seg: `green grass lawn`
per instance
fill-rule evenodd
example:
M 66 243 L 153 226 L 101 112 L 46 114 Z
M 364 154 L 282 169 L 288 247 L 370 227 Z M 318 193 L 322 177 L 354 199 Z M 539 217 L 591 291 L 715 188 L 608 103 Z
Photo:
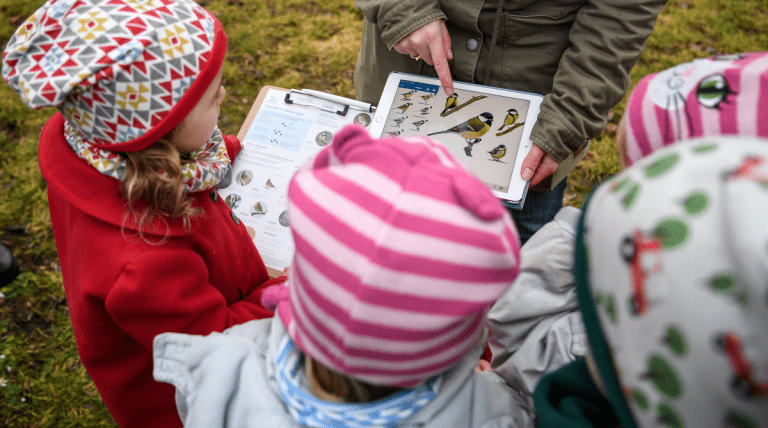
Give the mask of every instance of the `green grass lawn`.
M 1 289 L 0 306 L 0 426 L 20 427 L 115 426 L 78 357 L 62 284 L 47 206 L 46 187 L 37 164 L 37 142 L 42 125 L 55 110 L 31 111 L 6 84 L 0 85 L 0 241 L 11 247 L 25 270 L 14 283 Z M 224 71 L 228 96 L 223 105 L 220 126 L 223 132 L 236 134 L 258 92 L 264 85 L 319 89 L 354 98 L 352 77 L 359 46 L 363 17 L 350 0 L 216 0 L 200 2 L 208 9 L 218 15 L 229 37 L 229 49 Z M 716 54 L 768 50 L 768 0 L 679 0 L 670 2 L 663 12 L 646 50 L 633 71 L 633 84 L 646 75 L 692 59 Z M 578 206 L 592 187 L 606 177 L 619 171 L 618 157 L 615 150 L 615 124 L 623 113 L 625 100 L 615 108 L 615 118 L 602 135 L 593 141 L 590 154 L 571 175 L 566 197 L 566 204 Z M 0 0 L 0 45 L 4 46 L 12 33 L 43 1 Z

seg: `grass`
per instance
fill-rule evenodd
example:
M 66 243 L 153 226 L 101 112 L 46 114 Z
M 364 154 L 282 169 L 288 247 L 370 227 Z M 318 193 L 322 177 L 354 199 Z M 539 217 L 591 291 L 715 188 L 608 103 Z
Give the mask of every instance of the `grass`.
M 13 284 L 0 289 L 5 297 L 0 297 L 0 426 L 19 427 L 92 427 L 115 426 L 78 357 L 64 293 L 48 212 L 44 181 L 37 165 L 37 141 L 43 124 L 54 110 L 31 111 L 6 84 L 0 84 L 0 195 L 0 241 L 11 247 L 25 270 Z M 352 76 L 359 47 L 363 16 L 350 0 L 216 0 L 200 2 L 209 10 L 217 14 L 229 36 L 229 48 L 225 69 L 225 83 L 229 94 L 223 106 L 220 126 L 225 133 L 237 132 L 259 90 L 265 85 L 320 89 L 353 98 Z M 768 3 L 764 0 L 671 0 L 659 18 L 657 27 L 633 72 L 633 84 L 646 75 L 692 59 L 716 54 L 768 50 Z M 624 112 L 625 99 L 614 108 L 615 118 L 601 136 L 592 141 L 591 151 L 569 178 L 566 203 L 579 207 L 586 193 L 604 178 L 619 171 L 618 157 L 615 150 L 615 124 Z M 0 0 L 0 43 L 3 47 L 15 29 L 42 1 Z

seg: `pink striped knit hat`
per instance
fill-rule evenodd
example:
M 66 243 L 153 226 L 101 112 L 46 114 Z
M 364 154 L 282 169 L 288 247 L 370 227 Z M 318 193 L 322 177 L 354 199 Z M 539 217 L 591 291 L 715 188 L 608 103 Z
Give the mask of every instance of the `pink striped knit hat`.
M 301 350 L 326 367 L 372 384 L 412 387 L 458 362 L 483 335 L 487 310 L 510 285 L 519 273 L 519 238 L 510 217 L 486 186 L 454 159 L 444 148 L 424 137 L 374 140 L 360 126 L 350 125 L 337 134 L 332 144 L 298 171 L 289 185 L 289 217 L 296 250 L 287 284 L 265 290 L 263 303 L 276 309 L 291 338 Z
M 645 77 L 638 83 L 629 100 L 623 120 L 626 127 L 626 161 L 628 165 L 656 150 L 680 140 L 713 135 L 732 135 L 768 137 L 768 51 L 698 59 Z

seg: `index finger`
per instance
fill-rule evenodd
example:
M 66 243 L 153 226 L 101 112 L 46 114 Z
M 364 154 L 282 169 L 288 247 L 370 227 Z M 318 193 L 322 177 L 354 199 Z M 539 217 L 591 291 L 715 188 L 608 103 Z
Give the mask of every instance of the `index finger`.
M 434 67 L 440 79 L 442 85 L 447 95 L 450 95 L 454 92 L 453 83 L 443 43 L 441 41 L 436 43 L 430 43 L 429 48 Z

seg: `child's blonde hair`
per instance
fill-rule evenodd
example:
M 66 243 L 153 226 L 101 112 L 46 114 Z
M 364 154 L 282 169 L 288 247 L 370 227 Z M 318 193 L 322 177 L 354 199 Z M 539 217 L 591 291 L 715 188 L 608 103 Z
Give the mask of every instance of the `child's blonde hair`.
M 129 212 L 138 225 L 138 232 L 141 239 L 154 245 L 159 245 L 167 241 L 170 231 L 159 241 L 154 242 L 147 239 L 143 232 L 143 227 L 151 223 L 158 217 L 167 223 L 167 218 L 172 221 L 182 220 L 185 232 L 191 231 L 191 219 L 203 212 L 202 208 L 193 206 L 193 199 L 186 193 L 182 173 L 182 166 L 193 161 L 189 156 L 181 154 L 166 137 L 159 140 L 151 146 L 138 152 L 123 152 L 119 154 L 126 160 L 124 175 L 120 182 L 120 190 L 127 201 Z M 137 208 L 136 204 L 140 199 L 148 204 L 144 209 Z
M 305 355 L 307 373 L 311 385 L 315 380 L 318 386 L 322 391 L 335 397 L 346 403 L 365 403 L 375 401 L 395 393 L 404 389 L 404 388 L 393 386 L 382 386 L 364 382 L 339 373 L 320 364 Z

